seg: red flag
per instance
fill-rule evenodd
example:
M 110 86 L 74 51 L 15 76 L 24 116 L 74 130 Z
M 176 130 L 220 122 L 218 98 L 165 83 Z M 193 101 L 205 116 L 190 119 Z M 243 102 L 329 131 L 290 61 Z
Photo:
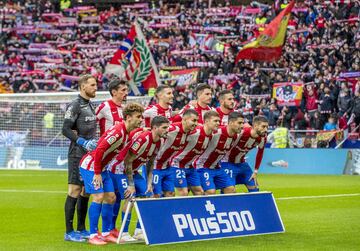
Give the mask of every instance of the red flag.
M 236 58 L 236 63 L 241 59 L 247 59 L 259 61 L 272 61 L 276 60 L 280 58 L 282 53 L 282 47 L 284 43 L 285 39 L 288 22 L 290 15 L 292 9 L 296 1 L 293 0 L 290 4 L 273 19 L 267 26 L 264 31 L 260 33 L 256 40 L 247 44 L 241 49 Z

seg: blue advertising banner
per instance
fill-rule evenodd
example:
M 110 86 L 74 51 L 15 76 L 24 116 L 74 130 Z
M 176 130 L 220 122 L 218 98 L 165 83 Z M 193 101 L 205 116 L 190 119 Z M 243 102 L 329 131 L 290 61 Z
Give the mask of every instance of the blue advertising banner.
M 261 173 L 284 174 L 313 174 L 336 175 L 342 175 L 347 164 L 348 160 L 348 156 L 352 149 L 274 149 L 276 148 L 270 149 L 265 149 L 263 158 L 259 172 Z M 253 149 L 247 156 L 246 160 L 250 165 L 250 166 L 254 168 L 257 149 Z
M 205 196 L 165 198 L 157 199 L 144 199 L 136 200 L 135 205 L 139 219 L 141 223 L 147 245 L 164 244 L 234 237 L 275 233 L 280 233 L 285 231 L 283 224 L 272 193 L 268 192 L 259 192 L 257 193 L 236 194 Z
M 17 169 L 40 169 L 44 168 L 49 169 L 67 169 L 67 164 L 68 162 L 67 157 L 68 151 L 68 147 L 52 147 L 34 146 L 29 147 L 3 147 L 0 152 L 0 168 Z
M 360 173 L 359 157 L 358 153 L 359 149 L 276 149 L 266 148 L 260 168 L 260 173 L 285 174 L 320 174 L 329 175 L 356 174 Z M 67 156 L 68 152 L 68 147 L 59 147 L 31 146 L 13 145 L 5 144 L 0 147 L 0 168 L 15 169 L 60 169 L 67 170 L 68 164 Z M 252 168 L 254 166 L 257 149 L 253 149 L 245 158 Z

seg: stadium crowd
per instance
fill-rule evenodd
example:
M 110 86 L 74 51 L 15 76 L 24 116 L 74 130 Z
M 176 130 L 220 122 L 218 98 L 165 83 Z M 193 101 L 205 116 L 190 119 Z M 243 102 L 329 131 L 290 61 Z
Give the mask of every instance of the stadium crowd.
M 276 1 L 273 6 L 259 4 L 233 7 L 225 0 L 225 5 L 214 6 L 209 10 L 206 1 L 195 1 L 188 6 L 177 4 L 146 5 L 140 8 L 129 6 L 118 9 L 70 8 L 61 10 L 49 1 L 24 0 L 0 2 L 2 31 L 0 49 L 0 92 L 20 93 L 69 90 L 76 89 L 79 74 L 90 73 L 96 77 L 99 84 L 98 88 L 105 90 L 110 79 L 104 75 L 105 66 L 118 46 L 126 35 L 134 17 L 138 17 L 148 41 L 162 78 L 167 79 L 166 70 L 199 67 L 196 83 L 207 83 L 211 85 L 215 94 L 224 89 L 232 89 L 240 109 L 251 121 L 252 115 L 263 114 L 269 119 L 269 127 L 275 127 L 279 118 L 285 127 L 296 129 L 323 129 L 330 116 L 336 121 L 340 119 L 340 125 L 335 122 L 338 129 L 355 112 L 360 111 L 359 94 L 360 90 L 359 73 L 360 54 L 359 23 L 359 1 L 305 1 L 296 3 L 288 28 L 288 32 L 281 59 L 277 62 L 269 63 L 242 60 L 237 64 L 233 63 L 237 53 L 247 41 L 255 38 L 263 28 L 281 9 L 285 8 L 287 1 Z M 302 101 L 299 107 L 279 107 L 271 97 L 272 87 L 275 82 L 305 82 Z M 176 82 L 164 80 L 164 83 L 174 85 L 175 91 L 174 111 L 180 109 L 193 98 L 195 83 L 185 86 L 176 86 Z M 218 105 L 218 98 L 214 94 L 213 107 Z M 360 114 L 356 114 L 358 122 Z

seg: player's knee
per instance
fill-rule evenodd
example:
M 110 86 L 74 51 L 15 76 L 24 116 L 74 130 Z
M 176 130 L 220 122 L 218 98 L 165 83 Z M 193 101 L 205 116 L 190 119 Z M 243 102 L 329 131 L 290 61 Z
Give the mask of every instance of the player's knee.
M 104 193 L 100 193 L 98 194 L 93 194 L 93 202 L 101 204 L 103 202 L 104 198 Z
M 72 185 L 70 184 L 68 188 L 68 195 L 74 198 L 78 198 L 80 196 L 81 190 L 81 186 L 76 185 Z
M 193 194 L 193 195 L 197 196 L 202 195 L 204 195 L 204 192 L 202 188 L 200 187 L 193 187 L 191 190 Z
M 105 197 L 104 195 L 104 202 L 106 202 L 108 204 L 114 204 L 116 200 L 116 196 L 115 193 L 107 193 Z
M 223 190 L 224 194 L 235 193 L 236 191 L 234 186 L 231 186 L 227 187 L 224 189 Z
M 212 195 L 216 193 L 216 190 L 215 189 L 211 189 L 206 191 L 205 190 L 205 195 Z
M 159 194 L 154 194 L 154 198 L 160 198 L 162 196 Z
M 189 192 L 187 191 L 183 191 L 179 193 L 179 196 L 188 196 Z
M 247 186 L 248 192 L 258 192 L 259 190 L 259 188 L 255 186 Z
M 178 195 L 181 196 L 188 196 L 188 190 L 186 189 L 178 189 Z
M 175 196 L 175 192 L 170 191 L 166 191 L 165 193 L 164 191 L 164 197 L 174 197 Z

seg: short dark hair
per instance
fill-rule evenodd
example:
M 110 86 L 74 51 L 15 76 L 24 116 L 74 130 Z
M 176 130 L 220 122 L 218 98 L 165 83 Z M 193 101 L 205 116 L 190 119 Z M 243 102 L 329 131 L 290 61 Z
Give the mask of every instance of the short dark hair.
M 144 107 L 141 105 L 137 103 L 130 103 L 128 104 L 127 104 L 123 110 L 123 117 L 126 121 L 127 116 L 131 116 L 132 115 L 136 112 L 141 113 L 141 115 L 144 111 Z
M 260 115 L 256 116 L 253 118 L 253 124 L 257 124 L 262 122 L 267 123 L 268 123 L 268 119 L 264 116 Z
M 165 123 L 170 123 L 169 121 L 166 117 L 162 116 L 156 116 L 152 119 L 151 124 L 151 128 L 152 128 L 156 126 L 158 127 Z
M 196 91 L 195 91 L 196 93 L 197 98 L 199 96 L 199 92 L 201 92 L 207 89 L 208 89 L 212 90 L 210 85 L 203 83 L 201 84 L 200 84 L 196 87 Z
M 241 112 L 235 111 L 230 113 L 228 118 L 228 122 L 230 122 L 234 120 L 237 120 L 239 118 L 244 118 L 243 114 Z
M 194 109 L 188 109 L 184 112 L 183 117 L 191 115 L 199 116 L 198 112 Z
M 112 95 L 113 97 L 112 90 L 119 90 L 117 89 L 121 86 L 119 85 L 126 85 L 127 87 L 127 83 L 124 81 L 117 78 L 114 79 L 113 79 L 109 82 L 108 86 L 111 97 Z
M 220 117 L 220 116 L 216 111 L 212 110 L 208 111 L 204 114 L 204 121 L 206 121 L 213 117 Z
M 90 74 L 83 74 L 85 75 L 81 75 L 78 82 L 79 87 L 84 84 L 88 82 L 87 81 L 90 79 L 92 79 L 96 80 L 96 78 Z
M 171 87 L 166 85 L 160 85 L 162 86 L 158 86 L 155 92 L 155 96 L 156 96 L 161 92 L 166 89 L 169 88 L 171 89 Z
M 223 99 L 225 95 L 229 94 L 233 94 L 234 93 L 230 90 L 223 90 L 219 92 L 218 97 L 219 100 Z

